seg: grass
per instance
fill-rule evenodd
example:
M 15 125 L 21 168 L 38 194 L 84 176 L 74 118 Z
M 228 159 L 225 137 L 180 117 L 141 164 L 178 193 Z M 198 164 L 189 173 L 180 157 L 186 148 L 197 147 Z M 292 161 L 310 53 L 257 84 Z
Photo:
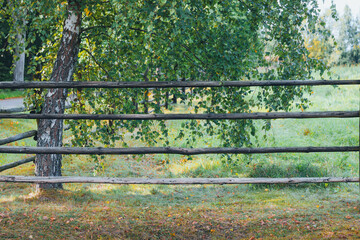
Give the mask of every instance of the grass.
M 35 186 L 30 184 L 0 183 L 0 239 L 83 239 L 261 239 L 357 239 L 360 235 L 360 204 L 358 184 L 338 184 L 279 186 L 256 186 L 252 185 L 222 186 L 207 185 L 179 186 L 133 185 L 65 184 L 65 190 L 56 192 L 48 191 L 35 193 Z M 191 161 L 185 157 L 172 155 L 147 155 L 137 158 L 129 156 L 107 156 L 102 161 L 105 170 L 95 172 L 98 176 L 121 177 L 239 177 L 358 176 L 358 153 L 329 153 L 287 154 L 242 155 L 233 156 L 232 161 L 225 161 L 218 156 L 212 155 L 195 156 Z M 272 120 L 272 128 L 266 132 L 259 130 L 258 137 L 258 146 L 343 146 L 359 144 L 359 119 L 316 119 L 294 120 Z M 314 94 L 308 97 L 314 102 L 309 111 L 338 110 L 359 110 L 359 86 L 328 87 L 314 87 Z M 63 162 L 63 175 L 93 176 L 95 171 L 91 158 L 84 156 L 66 155 Z M 36 124 L 34 120 L 0 120 L 0 139 L 9 136 L 35 128 Z M 356 79 L 360 77 L 360 67 L 353 66 L 349 68 L 334 68 L 335 73 L 341 73 L 340 78 Z M 33 175 L 34 168 L 33 164 L 28 164 L 0 173 L 6 175 Z M 219 145 L 219 140 L 206 136 L 195 144 L 199 146 L 214 147 Z M 1 154 L 0 165 L 17 160 L 21 156 Z M 172 139 L 180 122 L 170 121 Z M 34 146 L 36 141 L 29 139 L 16 143 L 20 145 Z M 185 146 L 185 140 L 170 141 L 172 146 Z M 177 105 L 175 111 L 185 111 L 183 106 Z M 260 130 L 263 122 L 259 120 L 257 124 Z M 136 146 L 143 143 L 133 141 L 132 145 Z M 263 134 L 268 138 L 265 142 Z M 71 137 L 67 131 L 67 138 Z
M 127 186 L 113 187 L 103 186 L 83 185 L 81 190 L 67 190 L 56 192 L 48 192 L 33 194 L 29 188 L 21 185 L 16 187 L 19 196 L 11 196 L 15 187 L 12 183 L 7 185 L 3 192 L 4 196 L 1 201 L 1 225 L 0 238 L 65 239 L 73 238 L 96 239 L 256 239 L 316 239 L 330 237 L 335 239 L 342 238 L 356 238 L 359 233 L 360 222 L 359 215 L 359 201 L 346 186 L 341 188 L 311 191 L 304 189 L 266 190 L 252 190 L 245 186 L 149 187 L 150 191 L 146 191 L 141 187 Z
M 22 90 L 14 90 L 4 89 L 0 89 L 0 100 L 2 99 L 15 98 L 19 97 L 23 97 L 25 96 L 25 92 Z

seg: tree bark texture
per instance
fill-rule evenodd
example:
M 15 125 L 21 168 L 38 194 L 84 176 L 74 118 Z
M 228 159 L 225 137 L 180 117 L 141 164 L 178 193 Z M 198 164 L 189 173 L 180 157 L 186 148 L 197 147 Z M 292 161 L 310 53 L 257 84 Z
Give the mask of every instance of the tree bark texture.
M 62 37 L 56 60 L 53 69 L 50 81 L 55 82 L 71 82 L 76 64 L 78 55 L 80 40 L 81 13 L 80 8 L 79 1 L 75 0 L 68 0 L 68 15 L 64 22 Z M 37 147 L 62 147 L 63 131 L 63 120 L 47 119 L 41 119 L 38 123 L 38 134 Z M 62 156 L 59 154 L 38 154 L 36 157 L 36 176 L 61 176 L 61 164 Z M 67 89 L 57 89 L 49 89 L 44 101 L 42 112 L 44 114 L 63 114 L 65 109 L 65 102 L 67 95 Z M 42 183 L 37 186 L 42 189 L 57 188 L 62 188 L 62 183 Z
M 13 80 L 16 82 L 24 82 L 25 62 L 25 45 L 26 33 L 24 27 L 20 27 L 21 31 L 18 32 L 16 38 L 17 36 L 17 45 L 15 50 L 15 54 L 18 58 L 16 62 L 15 63 L 15 67 L 14 71 Z M 23 21 L 25 26 L 25 18 Z

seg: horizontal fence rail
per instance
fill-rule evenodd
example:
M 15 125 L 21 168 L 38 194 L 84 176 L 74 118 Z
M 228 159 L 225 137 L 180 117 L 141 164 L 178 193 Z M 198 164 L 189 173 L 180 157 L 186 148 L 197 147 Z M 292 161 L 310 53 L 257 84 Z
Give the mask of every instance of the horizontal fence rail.
M 329 111 L 327 112 L 274 112 L 252 113 L 230 113 L 226 114 L 224 113 L 218 114 L 214 113 L 198 114 L 98 114 L 100 115 L 92 114 L 0 114 L 0 119 L 70 119 L 79 119 L 102 120 L 173 120 L 196 119 L 206 120 L 229 119 L 269 119 L 292 118 L 359 118 L 359 111 Z
M 34 108 L 31 104 L 29 107 L 30 108 L 25 108 L 24 106 L 20 107 L 8 108 L 0 108 L 0 113 L 17 113 L 29 111 L 34 110 Z M 67 109 L 71 108 L 71 104 L 70 102 L 66 102 L 65 109 Z
M 26 163 L 33 162 L 35 161 L 35 156 L 33 157 L 31 157 L 24 159 L 11 163 L 0 166 L 0 172 L 5 171 L 5 170 L 13 168 Z
M 5 108 L 7 109 L 0 108 L 0 113 L 10 113 L 19 112 L 23 112 L 27 109 L 24 107 L 18 107 L 14 108 Z
M 182 81 L 146 82 L 131 82 L 127 81 L 111 82 L 98 81 L 76 82 L 51 82 L 47 81 L 41 82 L 24 82 L 20 83 L 14 82 L 0 82 L 0 89 L 39 88 L 163 88 L 186 87 L 240 87 L 263 86 L 289 86 L 312 85 L 312 86 L 319 85 L 353 85 L 360 84 L 360 80 L 260 80 L 255 81 Z
M 169 185 L 198 184 L 221 184 L 219 185 L 228 184 L 288 184 L 311 183 L 325 183 L 348 182 L 359 182 L 359 178 L 333 177 L 327 177 L 317 178 L 313 177 L 307 178 L 158 178 L 160 179 L 152 178 L 120 178 L 98 177 L 43 177 L 21 176 L 0 176 L 0 182 L 38 183 L 89 183 L 112 184 L 158 184 Z
M 212 154 L 253 154 L 276 153 L 287 153 L 285 152 L 298 153 L 323 152 L 359 152 L 359 146 L 349 146 L 315 147 L 279 147 L 257 148 L 225 148 L 221 147 L 215 148 L 191 148 L 169 147 L 146 147 L 124 148 L 113 148 L 91 147 L 14 147 L 9 147 L 0 147 L 0 153 L 23 154 L 91 154 L 100 155 L 104 154 L 115 155 L 142 154 L 172 154 L 189 155 Z

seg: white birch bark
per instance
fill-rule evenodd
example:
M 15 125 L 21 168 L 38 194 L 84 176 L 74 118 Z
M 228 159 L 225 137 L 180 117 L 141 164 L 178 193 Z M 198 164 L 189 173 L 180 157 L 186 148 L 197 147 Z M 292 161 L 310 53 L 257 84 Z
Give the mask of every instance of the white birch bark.
M 72 78 L 77 60 L 80 40 L 79 40 L 81 20 L 81 16 L 79 0 L 68 0 L 68 15 L 64 22 L 62 37 L 56 60 L 54 64 L 53 71 L 49 81 L 58 82 L 65 82 L 72 81 Z M 41 119 L 38 123 L 38 134 L 37 147 L 62 147 L 63 131 L 63 120 L 55 119 Z M 61 168 L 62 154 L 37 154 L 36 159 L 36 167 L 35 172 L 37 176 L 61 176 Z M 63 114 L 65 110 L 65 102 L 67 95 L 67 89 L 57 89 L 49 89 L 49 91 L 45 98 L 44 104 L 42 109 L 42 113 Z M 43 183 L 38 185 L 38 189 L 62 188 L 62 183 Z
M 18 59 L 15 61 L 15 65 L 13 79 L 16 82 L 24 82 L 25 66 L 25 43 L 26 37 L 25 24 L 25 18 L 23 18 L 23 23 L 24 25 L 18 28 L 20 30 L 19 31 L 16 36 L 17 40 L 17 45 L 15 50 L 15 54 Z

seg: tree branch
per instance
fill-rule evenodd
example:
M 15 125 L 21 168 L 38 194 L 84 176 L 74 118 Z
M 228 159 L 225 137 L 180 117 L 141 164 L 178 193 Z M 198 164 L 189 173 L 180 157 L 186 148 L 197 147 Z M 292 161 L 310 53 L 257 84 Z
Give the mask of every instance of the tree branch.
M 91 30 L 97 28 L 108 28 L 112 26 L 110 25 L 100 25 L 98 26 L 93 26 L 82 29 L 81 32 L 82 33 L 86 31 Z
M 131 27 L 128 29 L 132 30 L 144 32 L 147 32 L 145 30 L 137 28 L 133 28 Z
M 108 71 L 99 63 L 89 50 L 82 48 L 79 50 L 83 50 L 87 52 L 99 67 L 106 72 L 107 76 L 112 80 L 114 80 L 110 75 Z

